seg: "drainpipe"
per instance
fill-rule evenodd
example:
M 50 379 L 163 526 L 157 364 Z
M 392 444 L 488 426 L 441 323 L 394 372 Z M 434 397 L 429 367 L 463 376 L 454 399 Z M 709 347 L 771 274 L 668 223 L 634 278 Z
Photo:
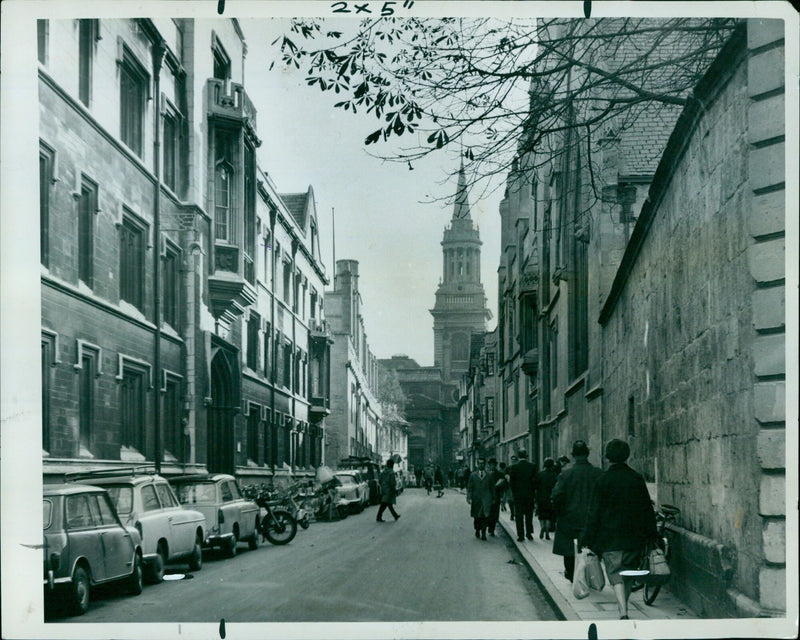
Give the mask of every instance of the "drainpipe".
M 154 404 L 154 454 L 155 472 L 160 475 L 162 458 L 161 385 L 162 376 L 161 367 L 161 274 L 160 264 L 161 256 L 161 232 L 160 209 L 161 175 L 160 176 L 161 117 L 160 73 L 166 51 L 165 41 L 161 38 L 153 44 L 152 53 L 154 85 L 154 155 L 153 164 L 155 177 L 154 200 L 154 254 L 153 258 L 154 288 L 154 315 L 155 327 L 154 366 L 156 381 Z
M 270 451 L 272 459 L 272 465 L 273 477 L 276 470 L 276 465 L 277 457 L 275 449 L 272 445 L 273 441 L 277 446 L 277 437 L 273 437 L 274 429 L 276 428 L 275 411 L 275 391 L 276 377 L 277 345 L 274 339 L 276 334 L 275 327 L 275 284 L 276 254 L 275 250 L 276 238 L 275 234 L 277 210 L 273 205 L 269 208 L 270 224 L 271 242 L 270 251 L 271 270 L 270 277 L 270 328 L 271 334 L 269 338 L 272 345 L 272 356 L 270 370 L 270 375 L 271 417 L 272 427 L 270 430 Z
M 299 367 L 296 366 L 297 349 L 296 334 L 296 314 L 299 307 L 297 299 L 297 295 L 300 289 L 297 285 L 297 277 L 296 258 L 298 247 L 298 238 L 293 238 L 291 243 L 292 251 L 292 274 L 291 283 L 292 289 L 291 293 L 292 301 L 292 344 L 293 360 L 291 364 L 291 377 L 292 387 L 291 391 L 292 415 L 292 424 L 296 434 L 298 433 L 296 422 L 296 394 L 298 383 L 295 374 L 299 374 Z M 296 471 L 297 453 L 297 442 L 300 438 L 292 438 L 290 435 L 290 452 L 289 459 L 292 472 Z

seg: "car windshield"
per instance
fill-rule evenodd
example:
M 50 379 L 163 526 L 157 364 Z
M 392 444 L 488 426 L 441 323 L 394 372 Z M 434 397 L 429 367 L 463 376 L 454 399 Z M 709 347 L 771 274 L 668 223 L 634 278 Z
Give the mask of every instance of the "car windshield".
M 133 509 L 133 492 L 132 487 L 125 485 L 106 485 L 104 488 L 106 489 L 118 514 L 122 515 L 132 513 Z
M 183 504 L 212 503 L 216 503 L 216 484 L 208 482 L 203 482 L 199 483 L 188 483 L 177 485 L 178 500 Z
M 356 482 L 353 476 L 346 474 L 336 474 L 336 476 L 342 483 L 343 484 L 355 484 Z
M 43 501 L 43 529 L 47 529 L 51 526 L 52 518 L 53 504 L 51 500 L 45 499 Z

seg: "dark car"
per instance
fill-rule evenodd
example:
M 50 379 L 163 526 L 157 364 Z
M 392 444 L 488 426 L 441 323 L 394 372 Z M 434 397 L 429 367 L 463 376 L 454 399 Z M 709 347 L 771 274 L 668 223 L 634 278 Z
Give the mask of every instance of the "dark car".
M 368 484 L 369 490 L 369 504 L 374 505 L 380 503 L 380 494 L 379 479 L 381 468 L 378 463 L 367 457 L 362 457 L 352 456 L 342 460 L 338 466 L 338 470 L 351 470 L 358 471 Z
M 137 530 L 123 525 L 107 492 L 99 487 L 72 483 L 43 486 L 44 577 L 45 601 L 49 604 L 65 604 L 69 613 L 79 616 L 88 610 L 91 588 L 102 584 L 120 582 L 130 593 L 138 595 L 143 588 L 141 539 Z

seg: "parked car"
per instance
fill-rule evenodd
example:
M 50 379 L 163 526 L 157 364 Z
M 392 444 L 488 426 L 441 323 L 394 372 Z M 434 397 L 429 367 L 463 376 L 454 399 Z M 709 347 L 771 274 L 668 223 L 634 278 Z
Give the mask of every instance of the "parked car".
M 259 544 L 258 522 L 259 508 L 255 502 L 244 498 L 235 478 L 227 474 L 194 474 L 170 478 L 170 482 L 176 491 L 179 502 L 186 508 L 195 509 L 204 514 L 206 522 L 205 537 L 202 545 L 207 548 L 220 547 L 231 557 L 236 556 L 238 543 L 247 540 L 250 549 L 256 549 Z
M 108 494 L 103 488 L 75 483 L 43 485 L 43 556 L 45 600 L 48 606 L 66 604 L 68 612 L 79 616 L 88 610 L 91 590 L 95 586 L 118 581 L 132 594 L 138 595 L 143 588 L 141 539 L 137 530 L 123 525 Z
M 68 479 L 92 484 L 106 489 L 124 525 L 136 527 L 142 539 L 143 557 L 146 580 L 153 583 L 160 583 L 163 579 L 166 564 L 185 560 L 193 572 L 202 568 L 202 547 L 206 525 L 205 515 L 200 511 L 182 507 L 166 479 L 151 473 L 139 473 L 134 469 L 102 470 L 83 474 L 67 475 Z
M 379 479 L 381 468 L 379 464 L 368 457 L 351 456 L 340 461 L 338 468 L 341 470 L 347 470 L 358 471 L 367 482 L 369 489 L 369 504 L 374 505 L 380 503 L 380 494 Z
M 362 511 L 369 503 L 369 487 L 367 483 L 357 471 L 338 471 L 333 475 L 338 481 L 336 488 L 337 499 L 341 502 L 346 502 L 350 511 L 356 513 Z

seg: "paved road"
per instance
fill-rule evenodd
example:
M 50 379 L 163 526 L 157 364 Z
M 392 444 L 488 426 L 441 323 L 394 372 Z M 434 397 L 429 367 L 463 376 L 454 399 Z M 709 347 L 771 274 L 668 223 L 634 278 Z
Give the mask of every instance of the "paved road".
M 498 526 L 498 537 L 484 542 L 475 539 L 464 495 L 451 490 L 440 500 L 420 489 L 407 489 L 398 499 L 399 521 L 375 522 L 376 506 L 340 521 L 314 523 L 283 548 L 266 544 L 251 552 L 242 544 L 237 558 L 227 559 L 207 553 L 203 569 L 188 579 L 147 586 L 139 597 L 123 596 L 113 592 L 98 594 L 86 615 L 68 620 L 78 622 L 216 622 L 223 618 L 228 622 L 249 622 L 477 620 L 556 620 L 555 616 L 505 533 Z

